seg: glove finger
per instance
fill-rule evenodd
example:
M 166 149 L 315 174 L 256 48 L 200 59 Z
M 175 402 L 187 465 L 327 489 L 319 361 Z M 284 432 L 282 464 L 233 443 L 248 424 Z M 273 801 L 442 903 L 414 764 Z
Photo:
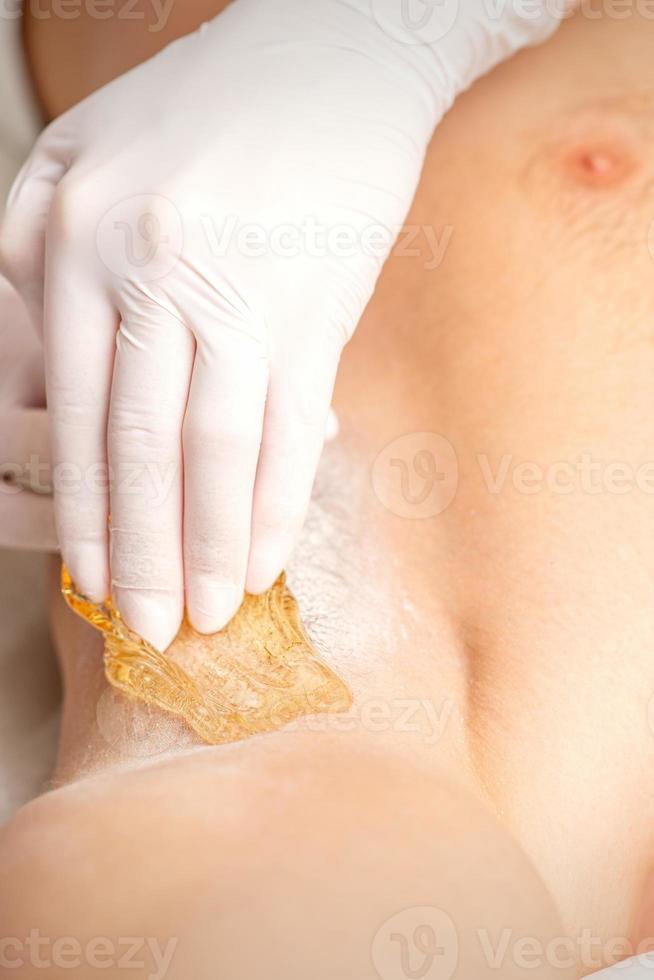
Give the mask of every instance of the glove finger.
M 237 610 L 243 598 L 249 548 L 253 492 L 261 441 L 268 374 L 267 354 L 261 343 L 243 332 L 225 327 L 216 332 L 220 338 L 215 346 L 199 342 L 184 432 L 185 488 L 184 546 L 186 597 L 189 618 L 196 631 L 213 634 L 223 628 Z
M 41 331 L 43 320 L 43 307 L 46 227 L 56 188 L 67 169 L 65 148 L 54 127 L 50 127 L 42 134 L 13 184 L 0 228 L 0 269 L 21 294 L 34 325 Z
M 85 276 L 80 276 L 77 264 L 68 257 L 62 248 L 51 248 L 49 254 L 45 287 L 45 349 L 46 381 L 51 432 L 51 446 L 55 488 L 55 510 L 62 555 L 78 588 L 91 599 L 102 602 L 110 594 L 108 513 L 109 491 L 107 465 L 106 433 L 118 318 L 112 303 Z
M 112 593 L 117 606 L 128 625 L 163 652 L 174 639 L 182 622 L 184 610 L 184 585 L 182 543 L 183 498 L 182 493 L 182 430 L 193 364 L 195 342 L 189 330 L 173 315 L 155 304 L 130 312 L 120 325 L 109 416 L 108 445 L 111 476 L 111 559 Z
M 288 559 L 304 522 L 317 467 L 324 444 L 331 399 L 340 353 L 340 346 L 326 344 L 303 354 L 285 357 L 279 351 L 272 366 L 261 451 L 254 496 L 251 543 L 246 584 L 247 591 L 256 594 L 264 592 L 273 584 Z

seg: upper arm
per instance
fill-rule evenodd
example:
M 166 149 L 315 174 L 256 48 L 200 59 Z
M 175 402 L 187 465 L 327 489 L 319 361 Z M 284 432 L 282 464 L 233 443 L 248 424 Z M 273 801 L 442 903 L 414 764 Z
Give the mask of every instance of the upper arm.
M 90 937 L 103 936 L 118 950 L 122 936 L 156 938 L 158 951 L 174 951 L 165 973 L 169 980 L 223 976 L 235 980 L 318 980 L 335 978 L 402 980 L 411 973 L 440 980 L 481 980 L 497 976 L 497 955 L 502 961 L 501 977 L 572 978 L 574 970 L 552 970 L 545 950 L 563 932 L 545 887 L 516 843 L 480 803 L 455 783 L 375 750 L 364 738 L 304 734 L 278 736 L 193 753 L 137 771 L 92 778 L 51 794 L 25 809 L 0 840 L 0 918 L 11 936 L 22 937 L 37 928 L 43 936 L 73 936 L 84 946 Z M 541 947 L 542 964 L 535 970 L 521 946 L 529 937 Z M 152 948 L 142 947 L 152 976 Z M 497 944 L 509 929 L 510 948 Z

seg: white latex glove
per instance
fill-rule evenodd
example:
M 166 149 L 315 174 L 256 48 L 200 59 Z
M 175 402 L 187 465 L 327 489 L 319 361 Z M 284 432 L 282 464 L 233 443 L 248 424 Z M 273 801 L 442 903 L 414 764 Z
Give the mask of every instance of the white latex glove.
M 202 632 L 218 631 L 238 609 L 245 588 L 257 594 L 270 586 L 282 568 L 302 525 L 321 449 L 339 355 L 354 331 L 414 195 L 428 141 L 456 94 L 519 47 L 543 39 L 555 29 L 554 1 L 487 4 L 474 0 L 237 0 L 214 20 L 96 93 L 47 127 L 13 190 L 0 244 L 6 265 L 37 318 L 44 307 L 48 396 L 52 426 L 53 463 L 78 471 L 79 491 L 56 495 L 56 518 L 63 555 L 80 589 L 97 600 L 111 592 L 127 623 L 163 650 L 176 634 L 186 602 L 191 623 Z M 98 473 L 108 460 L 111 488 L 102 488 Z M 392 231 L 380 245 L 379 224 Z
M 44 403 L 43 353 L 39 342 L 30 326 L 24 304 L 12 286 L 0 276 L 0 547 L 47 551 L 57 549 L 52 496 L 47 495 L 51 487 L 47 420 Z
M 652 980 L 654 977 L 654 955 L 650 954 L 643 954 L 641 955 L 619 963 L 615 966 L 592 975 L 593 980 Z

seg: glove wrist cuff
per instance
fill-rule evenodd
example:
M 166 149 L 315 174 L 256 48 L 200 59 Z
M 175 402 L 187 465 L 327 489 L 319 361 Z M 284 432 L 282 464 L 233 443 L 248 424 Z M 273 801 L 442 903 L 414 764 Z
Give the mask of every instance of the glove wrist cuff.
M 564 18 L 570 16 L 578 0 L 349 0 L 351 6 L 370 19 L 379 36 L 377 41 L 391 47 L 395 55 L 412 65 L 424 85 L 432 104 L 433 122 L 435 127 L 456 97 L 480 77 L 524 47 L 541 43 L 553 34 Z

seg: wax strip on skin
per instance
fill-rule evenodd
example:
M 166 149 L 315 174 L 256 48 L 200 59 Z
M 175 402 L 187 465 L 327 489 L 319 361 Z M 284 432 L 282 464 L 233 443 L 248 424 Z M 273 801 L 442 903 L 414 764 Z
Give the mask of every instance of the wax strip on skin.
M 61 590 L 70 608 L 104 634 L 104 662 L 107 681 L 125 695 L 168 712 L 183 719 L 207 744 L 222 744 L 281 729 L 294 720 L 305 716 L 348 711 L 353 701 L 346 683 L 319 657 L 302 624 L 297 603 L 282 574 L 268 592 L 260 596 L 246 595 L 241 607 L 225 629 L 209 637 L 197 633 L 185 619 L 174 642 L 164 655 L 127 627 L 111 600 L 101 604 L 93 603 L 77 591 L 66 568 L 62 567 Z

